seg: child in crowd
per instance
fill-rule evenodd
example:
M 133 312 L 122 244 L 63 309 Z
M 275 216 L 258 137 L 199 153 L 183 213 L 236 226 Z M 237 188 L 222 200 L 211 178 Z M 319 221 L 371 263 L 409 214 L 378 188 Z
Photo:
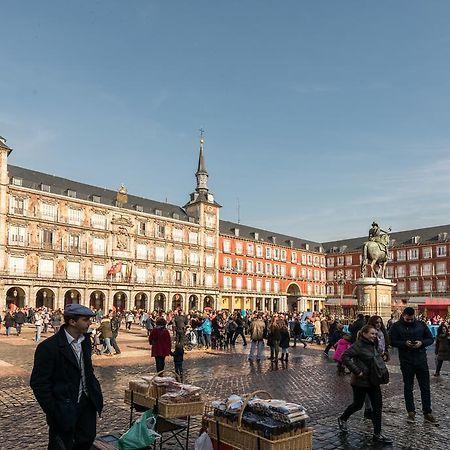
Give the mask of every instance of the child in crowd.
M 335 352 L 333 356 L 333 360 L 337 362 L 337 371 L 338 375 L 342 375 L 345 374 L 345 369 L 342 363 L 342 354 L 352 345 L 351 338 L 351 334 L 347 333 L 345 333 L 341 339 L 337 342 Z
M 179 375 L 181 383 L 183 380 L 183 365 L 184 353 L 183 344 L 179 343 L 175 345 L 175 350 L 170 352 L 172 357 L 173 355 L 175 372 Z

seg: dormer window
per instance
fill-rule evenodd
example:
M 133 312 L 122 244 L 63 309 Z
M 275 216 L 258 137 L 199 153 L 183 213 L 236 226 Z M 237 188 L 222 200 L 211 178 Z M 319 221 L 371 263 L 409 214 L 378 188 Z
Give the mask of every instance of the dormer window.
M 269 238 L 271 240 L 269 241 L 275 244 L 276 242 L 276 236 L 272 236 Z
M 259 240 L 259 233 L 257 232 L 253 232 L 252 234 L 255 240 Z
M 305 243 L 304 246 L 305 250 L 309 250 L 310 249 L 310 245 L 307 243 Z
M 101 197 L 97 195 L 91 195 L 91 198 L 92 202 L 99 203 L 101 202 Z
M 135 210 L 139 212 L 143 212 L 143 206 L 141 205 L 136 204 L 135 206 Z
M 12 177 L 11 181 L 13 185 L 18 186 L 22 186 L 23 182 L 22 178 Z
M 239 237 L 239 228 L 233 228 L 232 231 L 234 232 L 234 236 L 237 237 Z
M 420 240 L 420 236 L 413 236 L 411 240 L 413 244 L 418 244 Z
M 344 245 L 340 247 L 339 251 L 341 252 L 345 252 L 347 249 L 347 245 Z
M 76 198 L 77 196 L 76 192 L 75 190 L 67 189 L 67 196 L 72 198 Z
M 290 246 L 288 247 L 293 248 L 294 241 L 292 240 L 288 240 L 286 241 L 285 242 Z
M 448 233 L 446 232 L 442 232 L 438 234 L 438 240 L 441 241 L 446 241 L 448 236 Z
M 49 185 L 42 183 L 41 183 L 40 187 L 41 191 L 46 192 L 50 192 L 50 185 Z
M 196 221 L 194 217 L 189 217 L 189 219 L 188 219 L 190 223 L 195 223 Z
M 162 216 L 162 210 L 158 209 L 155 209 L 155 215 Z
M 180 218 L 179 214 L 177 213 L 173 213 L 172 215 L 173 219 L 179 220 Z

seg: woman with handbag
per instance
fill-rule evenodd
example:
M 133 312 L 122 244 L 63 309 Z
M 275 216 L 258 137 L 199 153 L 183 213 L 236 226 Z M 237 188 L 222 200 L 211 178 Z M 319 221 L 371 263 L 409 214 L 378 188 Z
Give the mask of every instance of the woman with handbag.
M 343 414 L 338 419 L 338 424 L 341 431 L 348 432 L 347 422 L 348 418 L 354 413 L 360 410 L 364 404 L 365 396 L 368 395 L 372 405 L 372 420 L 374 428 L 373 442 L 385 444 L 392 443 L 392 440 L 381 434 L 382 416 L 382 395 L 380 385 L 385 384 L 389 381 L 389 375 L 384 361 L 376 346 L 377 332 L 373 325 L 365 325 L 358 334 L 356 342 L 342 354 L 342 362 L 352 373 L 351 380 L 351 384 L 353 392 L 353 403 L 347 407 Z

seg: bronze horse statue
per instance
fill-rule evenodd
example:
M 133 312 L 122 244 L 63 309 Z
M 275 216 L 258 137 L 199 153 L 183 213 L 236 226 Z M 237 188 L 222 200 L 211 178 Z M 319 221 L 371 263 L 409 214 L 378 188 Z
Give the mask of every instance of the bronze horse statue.
M 371 276 L 378 278 L 384 278 L 385 267 L 388 260 L 388 250 L 387 250 L 390 238 L 388 234 L 384 233 L 377 237 L 376 240 L 370 240 L 366 241 L 363 247 L 361 267 L 361 277 L 364 279 L 367 265 L 369 264 L 371 271 Z

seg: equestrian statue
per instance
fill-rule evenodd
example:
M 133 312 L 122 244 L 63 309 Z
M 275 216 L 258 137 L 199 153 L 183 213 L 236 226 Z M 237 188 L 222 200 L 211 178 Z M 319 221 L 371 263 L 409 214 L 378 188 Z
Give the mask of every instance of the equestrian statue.
M 373 222 L 369 233 L 368 240 L 364 244 L 362 252 L 361 273 L 361 277 L 365 278 L 366 268 L 368 264 L 371 269 L 371 277 L 384 278 L 385 267 L 388 260 L 388 247 L 390 239 L 389 233 L 392 229 L 390 228 L 386 231 L 380 228 L 376 222 Z

